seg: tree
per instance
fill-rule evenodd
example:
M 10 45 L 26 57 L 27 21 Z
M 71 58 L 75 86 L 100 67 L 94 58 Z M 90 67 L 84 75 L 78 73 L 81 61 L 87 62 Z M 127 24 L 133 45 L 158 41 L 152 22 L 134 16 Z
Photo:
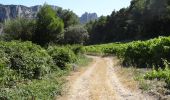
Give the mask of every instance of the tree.
M 3 28 L 3 24 L 1 22 L 0 24 L 0 36 L 2 34 Z
M 64 24 L 62 20 L 58 17 L 57 17 L 55 12 L 50 6 L 45 4 L 41 9 L 37 15 L 36 29 L 34 37 L 34 42 L 35 42 L 41 45 L 44 45 L 50 42 L 57 42 L 61 39 L 63 30 L 64 30 Z
M 89 37 L 88 34 L 87 30 L 81 26 L 71 26 L 67 28 L 66 29 L 64 33 L 64 39 L 65 43 L 70 44 L 84 44 L 85 42 L 88 38 Z
M 91 33 L 93 28 L 93 26 L 95 22 L 96 21 L 89 21 L 89 22 L 85 24 L 85 28 L 87 29 L 88 33 Z
M 12 38 L 18 40 L 29 41 L 27 40 L 31 41 L 32 39 L 33 34 L 35 29 L 35 22 L 34 20 L 26 19 L 18 18 L 14 20 L 8 20 L 5 22 L 4 29 L 4 33 L 11 37 Z
M 170 15 L 168 11 L 168 4 L 169 6 L 168 1 L 170 0 L 146 0 L 145 3 L 146 1 L 145 5 L 145 9 L 144 9 L 141 22 L 143 23 L 142 26 L 142 30 L 143 28 L 141 35 L 143 38 L 151 38 L 156 37 L 162 35 L 168 36 L 170 32 L 170 29 L 168 27 L 170 23 L 170 17 L 169 17 Z
M 97 43 L 101 43 L 105 41 L 105 36 L 106 38 L 105 30 L 106 32 L 105 28 L 107 17 L 103 16 L 102 15 L 99 19 L 93 22 L 90 22 L 86 24 L 86 27 L 89 29 L 87 29 L 90 33 L 89 32 L 90 37 L 89 42 L 92 44 Z
M 63 20 L 64 24 L 64 28 L 68 28 L 67 27 L 79 24 L 79 18 L 73 11 L 67 10 L 63 10 L 62 8 L 58 8 L 57 11 L 57 15 Z
M 170 22 L 170 1 L 168 0 L 132 0 L 130 6 L 126 8 L 123 8 L 118 11 L 113 11 L 112 14 L 106 17 L 101 17 L 97 20 L 96 21 L 87 23 L 85 27 L 86 27 L 89 33 L 90 37 L 90 44 L 103 43 L 114 42 L 125 41 L 129 41 L 139 39 L 146 39 L 156 37 L 161 35 L 162 36 L 169 36 L 170 34 L 170 30 L 169 26 Z

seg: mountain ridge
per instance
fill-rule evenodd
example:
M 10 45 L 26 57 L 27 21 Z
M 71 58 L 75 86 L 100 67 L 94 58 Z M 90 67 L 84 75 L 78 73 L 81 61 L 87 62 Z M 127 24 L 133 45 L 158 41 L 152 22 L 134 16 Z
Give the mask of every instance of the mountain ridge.
M 17 17 L 21 18 L 34 19 L 35 19 L 37 14 L 40 9 L 41 9 L 42 5 L 38 5 L 27 7 L 29 6 L 20 5 L 16 5 L 10 4 L 12 5 L 6 5 L 0 4 L 0 22 L 2 22 L 6 20 L 13 19 L 17 18 Z M 92 20 L 96 20 L 98 17 L 96 13 L 89 13 L 85 12 L 82 16 L 79 17 L 80 23 L 84 24 Z M 58 6 L 52 5 L 50 5 L 54 10 L 61 7 Z

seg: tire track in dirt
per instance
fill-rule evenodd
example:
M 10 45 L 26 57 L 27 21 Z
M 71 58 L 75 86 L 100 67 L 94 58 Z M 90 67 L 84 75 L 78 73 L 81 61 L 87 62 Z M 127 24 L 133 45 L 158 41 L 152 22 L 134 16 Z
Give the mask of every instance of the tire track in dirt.
M 107 64 L 108 68 L 107 66 L 108 72 L 108 77 L 110 81 L 112 84 L 113 89 L 114 89 L 116 94 L 115 94 L 117 98 L 117 100 L 155 100 L 155 98 L 151 97 L 150 96 L 146 94 L 142 94 L 141 91 L 137 90 L 134 90 L 133 92 L 124 87 L 123 85 L 119 80 L 119 79 L 115 73 L 114 67 L 118 66 L 117 65 L 117 62 L 115 62 L 110 58 L 104 58 L 107 59 Z
M 117 66 L 117 60 L 113 60 L 113 57 L 104 57 L 106 58 L 98 57 L 91 57 L 94 59 L 92 64 L 84 71 L 80 74 L 76 74 L 80 76 L 78 76 L 74 78 L 73 77 L 71 81 L 70 87 L 67 94 L 59 99 L 60 100 L 155 100 L 155 99 L 147 95 L 142 94 L 140 91 L 136 90 L 136 91 L 134 90 L 133 92 L 123 86 L 123 85 L 119 80 L 119 79 L 116 74 L 114 68 L 115 67 Z

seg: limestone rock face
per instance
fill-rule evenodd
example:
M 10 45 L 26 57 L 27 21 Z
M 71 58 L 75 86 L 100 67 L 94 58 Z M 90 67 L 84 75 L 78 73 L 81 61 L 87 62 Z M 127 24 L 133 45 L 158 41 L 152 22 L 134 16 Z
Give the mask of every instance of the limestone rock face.
M 96 13 L 89 13 L 85 12 L 80 18 L 80 23 L 84 24 L 92 20 L 96 20 L 98 17 Z
M 0 22 L 5 21 L 3 20 L 14 19 L 18 17 L 21 18 L 25 18 L 32 19 L 36 18 L 36 16 L 38 12 L 42 6 L 38 5 L 30 7 L 28 7 L 21 5 L 4 5 L 0 4 Z M 50 6 L 54 9 L 56 9 L 59 7 L 55 6 Z

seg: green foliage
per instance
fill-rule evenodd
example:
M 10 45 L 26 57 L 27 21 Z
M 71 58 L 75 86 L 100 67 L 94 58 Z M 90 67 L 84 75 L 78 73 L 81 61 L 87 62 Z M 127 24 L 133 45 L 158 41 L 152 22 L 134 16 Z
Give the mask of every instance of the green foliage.
M 85 47 L 85 51 L 88 52 L 96 53 L 96 52 L 100 53 L 109 54 L 114 54 L 118 56 L 118 57 L 122 59 L 124 65 L 130 66 L 131 65 L 139 67 L 150 67 L 150 68 L 154 65 L 157 69 L 160 65 L 161 66 L 163 67 L 163 63 L 162 59 L 164 59 L 168 61 L 170 61 L 169 52 L 170 54 L 170 37 L 161 37 L 146 41 L 136 41 L 128 43 L 119 43 L 107 44 L 99 45 L 89 46 Z
M 56 95 L 60 95 L 62 90 L 63 84 L 66 81 L 61 76 L 65 75 L 65 72 L 63 71 L 58 71 L 54 73 L 46 75 L 42 80 L 23 81 L 22 83 L 18 83 L 15 87 L 7 88 L 0 88 L 0 99 L 4 100 L 33 100 L 31 99 L 40 100 L 54 100 Z
M 0 88 L 5 86 L 5 85 L 9 86 L 14 85 L 10 83 L 14 83 L 12 81 L 20 79 L 20 77 L 16 77 L 18 74 L 14 71 L 8 67 L 9 59 L 6 57 L 8 57 L 7 54 L 6 55 L 2 49 L 0 51 L 0 57 L 1 55 L 0 62 L 0 73 L 1 71 L 0 76 Z
M 0 22 L 0 34 L 4 33 L 3 32 L 3 29 L 4 25 Z
M 100 54 L 98 55 L 102 54 L 100 55 L 107 54 L 115 54 L 116 53 L 115 49 L 116 50 L 120 49 L 120 45 L 117 43 L 108 43 L 110 44 L 106 44 L 94 45 L 84 47 L 84 52 L 90 54 Z M 119 48 L 116 47 L 119 46 Z
M 64 27 L 63 21 L 58 17 L 56 15 L 55 11 L 49 6 L 45 4 L 41 9 L 37 15 L 36 29 L 34 38 L 34 42 L 35 42 L 41 45 L 44 45 L 50 42 L 57 42 L 62 38 L 62 34 Z
M 1 34 L 0 37 L 0 41 L 9 41 L 14 40 L 13 36 L 12 36 L 9 34 Z
M 146 79 L 152 79 L 165 80 L 169 89 L 170 85 L 170 69 L 169 65 L 170 65 L 168 62 L 170 62 L 170 55 L 169 57 L 170 51 L 170 37 L 160 37 L 158 38 L 157 38 L 145 41 L 137 41 L 126 43 L 114 43 L 108 44 L 96 45 L 88 46 L 84 47 L 86 53 L 93 53 L 91 54 L 98 53 L 107 55 L 110 54 L 114 54 L 120 58 L 125 66 L 133 66 L 141 68 L 145 67 L 152 68 L 153 65 L 154 67 L 154 69 L 150 72 L 146 73 L 144 77 Z M 150 84 L 146 83 L 142 75 L 142 78 L 139 80 L 139 77 L 138 80 L 140 81 L 140 88 L 144 90 L 146 90 L 150 89 Z
M 75 63 L 79 66 L 87 66 L 89 63 L 90 62 L 92 61 L 92 58 L 89 58 L 84 55 L 78 55 L 77 57 L 77 61 Z
M 151 84 L 147 83 L 146 80 L 142 79 L 140 80 L 139 81 L 139 85 L 140 89 L 145 90 L 143 91 L 147 91 L 151 89 Z
M 69 46 L 76 55 L 80 55 L 84 53 L 84 51 L 83 46 L 79 45 L 73 45 L 75 46 L 72 45 L 70 46 Z
M 82 46 L 78 45 L 72 46 L 73 45 L 63 46 L 49 46 L 47 50 L 48 50 L 48 52 L 44 49 L 37 45 L 33 44 L 30 42 L 21 42 L 17 41 L 7 42 L 2 42 L 1 40 L 0 45 L 0 57 L 1 55 L 0 62 L 0 99 L 11 100 L 11 99 L 20 100 L 36 99 L 47 100 L 54 100 L 56 95 L 60 95 L 62 90 L 63 84 L 65 81 L 63 77 L 63 76 L 68 74 L 69 70 L 68 71 L 70 62 L 71 63 L 75 63 L 78 65 L 82 65 L 86 64 L 91 60 L 88 59 L 84 56 L 80 54 L 82 51 Z M 58 69 L 60 68 L 64 70 L 62 70 Z
M 106 29 L 105 26 L 107 19 L 105 16 L 101 16 L 99 19 L 93 22 L 91 21 L 88 23 L 87 23 L 85 27 L 86 27 L 89 33 L 89 37 L 90 35 L 89 39 L 89 43 L 93 44 L 96 43 L 101 43 L 105 41 L 103 38 L 103 36 L 107 35 L 105 34 L 106 32 L 105 33 Z
M 97 20 L 93 22 L 86 23 L 86 27 L 90 35 L 90 40 L 89 44 L 96 44 L 114 42 L 135 40 L 152 38 L 160 36 L 169 36 L 170 34 L 170 28 L 168 27 L 170 23 L 170 5 L 169 0 L 132 0 L 130 6 L 126 8 L 123 8 L 118 11 L 113 11 L 112 14 L 106 17 L 101 17 Z
M 72 63 L 76 61 L 76 56 L 73 51 L 69 48 L 68 47 L 64 47 L 52 46 L 54 47 L 50 46 L 48 49 L 48 53 L 50 54 L 54 61 L 57 66 L 62 69 L 67 69 L 68 65 L 67 67 L 67 64 Z
M 28 40 L 32 40 L 32 37 L 35 30 L 35 21 L 33 20 L 18 18 L 14 20 L 8 20 L 5 22 L 4 29 L 4 33 L 8 34 L 12 39 L 20 40 L 18 39 L 20 39 L 24 41 Z M 7 36 L 6 34 L 5 36 Z
M 159 68 L 158 70 L 154 69 L 150 72 L 146 73 L 144 77 L 146 79 L 152 79 L 165 80 L 165 82 L 166 82 L 168 87 L 170 87 L 170 69 L 169 64 L 166 60 L 165 63 L 164 63 L 166 67 L 164 68 L 166 69 Z
M 57 15 L 63 20 L 64 24 L 64 28 L 68 28 L 67 27 L 79 24 L 79 18 L 73 11 L 67 10 L 63 10 L 62 8 L 58 8 L 57 11 Z
M 2 73 L 1 74 L 3 75 L 0 75 L 0 83 L 9 84 L 12 82 L 14 82 L 21 79 L 38 79 L 47 74 L 51 72 L 51 67 L 52 69 L 54 65 L 52 59 L 44 49 L 39 46 L 36 45 L 31 43 L 32 42 L 16 42 L 12 41 L 14 42 L 0 42 L 0 56 L 1 54 L 0 63 L 0 69 Z
M 86 42 L 84 41 L 87 41 L 89 36 L 87 30 L 81 26 L 73 26 L 66 28 L 66 29 L 64 33 L 64 40 L 66 44 L 82 44 Z

